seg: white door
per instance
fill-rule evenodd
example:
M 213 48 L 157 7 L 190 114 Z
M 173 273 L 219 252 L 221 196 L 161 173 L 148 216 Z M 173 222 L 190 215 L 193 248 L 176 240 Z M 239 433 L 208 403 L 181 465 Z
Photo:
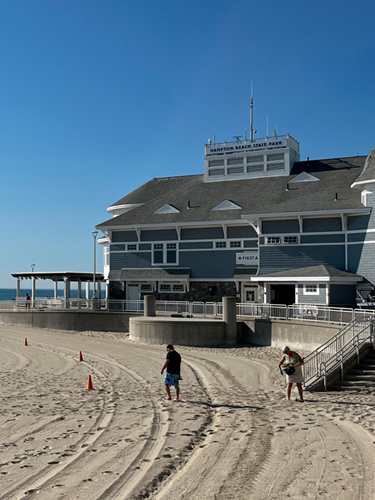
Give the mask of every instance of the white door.
M 139 285 L 137 284 L 129 284 L 128 287 L 127 309 L 133 310 L 133 311 L 138 309 L 138 302 L 140 299 Z

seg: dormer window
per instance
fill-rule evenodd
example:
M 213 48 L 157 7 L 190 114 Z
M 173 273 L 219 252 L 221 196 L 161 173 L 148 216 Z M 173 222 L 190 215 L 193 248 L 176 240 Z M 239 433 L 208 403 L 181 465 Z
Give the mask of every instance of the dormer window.
M 320 181 L 320 179 L 306 172 L 302 172 L 289 182 L 290 183 L 301 182 L 305 182 Z
M 153 213 L 158 214 L 169 214 L 180 213 L 180 210 L 179 210 L 175 207 L 169 204 L 165 204 L 160 208 Z
M 222 210 L 235 210 L 242 209 L 242 207 L 235 203 L 229 200 L 225 200 L 214 208 L 212 209 L 213 211 Z

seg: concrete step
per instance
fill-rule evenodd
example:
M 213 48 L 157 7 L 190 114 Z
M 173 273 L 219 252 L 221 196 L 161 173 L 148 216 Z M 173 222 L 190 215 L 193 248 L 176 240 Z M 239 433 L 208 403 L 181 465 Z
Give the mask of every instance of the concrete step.
M 375 384 L 374 382 L 361 379 L 350 380 L 344 379 L 346 380 L 339 380 L 334 382 L 333 384 L 334 386 L 359 387 L 374 387 L 375 389 Z
M 345 380 L 352 381 L 358 381 L 371 382 L 375 382 L 375 373 L 371 374 L 363 374 L 365 373 L 357 374 L 353 374 L 347 373 L 345 377 Z
M 374 369 L 366 368 L 355 368 L 348 370 L 347 374 L 348 376 L 355 375 L 359 376 L 364 375 L 371 375 L 375 376 L 375 367 Z

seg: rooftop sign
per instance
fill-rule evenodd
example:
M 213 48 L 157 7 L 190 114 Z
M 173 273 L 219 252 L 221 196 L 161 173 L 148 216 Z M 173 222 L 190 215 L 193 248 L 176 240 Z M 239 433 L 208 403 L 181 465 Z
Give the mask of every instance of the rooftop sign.
M 293 147 L 298 150 L 298 143 L 289 134 L 284 136 L 259 139 L 256 139 L 252 141 L 250 139 L 241 141 L 217 143 L 215 144 L 205 144 L 205 154 L 206 156 L 229 153 L 237 153 L 279 148 Z

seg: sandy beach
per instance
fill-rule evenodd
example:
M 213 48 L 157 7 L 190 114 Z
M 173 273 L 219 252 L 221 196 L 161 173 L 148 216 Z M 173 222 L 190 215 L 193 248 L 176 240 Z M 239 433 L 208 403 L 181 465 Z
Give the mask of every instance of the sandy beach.
M 269 347 L 203 348 L 175 346 L 182 358 L 181 402 L 167 401 L 160 371 L 166 355 L 165 346 L 140 345 L 127 340 L 125 335 L 93 332 L 80 333 L 43 330 L 0 325 L 1 413 L 0 499 L 43 499 L 135 500 L 148 498 L 158 500 L 186 499 L 205 500 L 305 498 L 347 500 L 374 498 L 375 404 L 372 394 L 322 393 L 305 393 L 305 404 L 293 401 L 297 395 L 294 388 L 292 402 L 285 401 L 285 379 L 278 371 L 279 350 Z M 91 374 L 94 391 L 85 390 Z M 78 361 L 81 350 L 84 362 Z

